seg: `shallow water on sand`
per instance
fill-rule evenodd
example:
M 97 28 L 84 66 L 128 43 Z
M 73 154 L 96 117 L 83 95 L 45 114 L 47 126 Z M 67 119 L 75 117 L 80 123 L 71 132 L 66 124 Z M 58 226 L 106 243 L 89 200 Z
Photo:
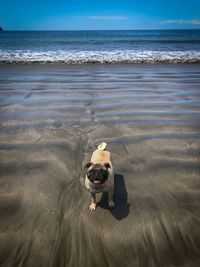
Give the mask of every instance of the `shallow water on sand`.
M 0 117 L 1 121 L 0 138 L 0 217 L 0 266 L 85 266 L 89 267 L 100 266 L 176 266 L 200 266 L 200 163 L 200 65 L 163 65 L 83 65 L 79 66 L 53 65 L 8 65 L 0 66 Z M 102 141 L 107 142 L 112 155 L 115 172 L 115 190 L 114 199 L 117 207 L 110 211 L 107 206 L 107 195 L 98 196 L 99 204 L 96 212 L 90 212 L 88 208 L 90 201 L 88 194 L 80 182 L 80 177 L 84 176 L 83 166 L 90 160 L 91 153 Z

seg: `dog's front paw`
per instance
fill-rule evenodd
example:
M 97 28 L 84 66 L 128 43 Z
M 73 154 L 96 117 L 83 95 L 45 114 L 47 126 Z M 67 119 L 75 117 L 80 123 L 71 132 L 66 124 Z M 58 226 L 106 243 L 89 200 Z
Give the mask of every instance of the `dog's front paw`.
M 96 205 L 97 204 L 93 203 L 89 206 L 89 210 L 92 211 L 94 211 L 96 209 Z
M 113 201 L 109 201 L 108 205 L 110 209 L 111 208 L 114 208 L 115 204 Z

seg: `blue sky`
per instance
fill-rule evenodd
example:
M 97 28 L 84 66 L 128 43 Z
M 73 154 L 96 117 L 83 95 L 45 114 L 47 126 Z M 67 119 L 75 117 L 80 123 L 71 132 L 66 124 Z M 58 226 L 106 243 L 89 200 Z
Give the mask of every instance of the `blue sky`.
M 200 0 L 167 0 L 163 1 L 159 0 L 97 0 L 24 0 L 19 1 L 13 0 L 1 0 L 0 13 L 0 26 L 8 30 L 93 30 L 134 29 L 188 29 L 192 28 L 196 29 L 200 29 Z

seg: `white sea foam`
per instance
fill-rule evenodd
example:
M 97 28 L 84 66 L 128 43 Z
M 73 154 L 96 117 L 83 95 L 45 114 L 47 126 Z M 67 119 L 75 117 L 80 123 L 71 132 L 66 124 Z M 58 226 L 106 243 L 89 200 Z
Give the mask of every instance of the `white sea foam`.
M 189 51 L 152 51 L 144 50 L 146 51 L 124 50 L 100 51 L 77 51 L 73 50 L 69 51 L 60 50 L 56 51 L 41 51 L 19 50 L 14 51 L 10 50 L 0 50 L 0 63 L 60 63 L 73 64 L 96 63 L 155 63 L 159 62 L 178 63 L 200 63 L 200 51 L 193 50 Z

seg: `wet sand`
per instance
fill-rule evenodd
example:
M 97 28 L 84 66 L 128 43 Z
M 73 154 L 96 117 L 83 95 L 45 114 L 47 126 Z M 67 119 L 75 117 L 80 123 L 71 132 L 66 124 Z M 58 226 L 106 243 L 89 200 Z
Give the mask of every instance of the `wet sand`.
M 151 65 L 130 65 L 0 65 L 0 193 L 0 266 L 33 266 L 38 267 L 51 266 L 100 267 L 174 266 L 195 267 L 200 266 L 200 113 L 200 64 L 181 65 L 159 64 Z M 102 141 L 107 142 L 113 158 L 115 173 L 115 209 L 109 210 L 107 206 L 107 195 L 98 195 L 99 206 L 95 212 L 90 212 L 88 208 L 90 201 L 89 195 L 80 182 L 80 177 L 84 176 L 83 166 L 90 160 L 91 153 Z

